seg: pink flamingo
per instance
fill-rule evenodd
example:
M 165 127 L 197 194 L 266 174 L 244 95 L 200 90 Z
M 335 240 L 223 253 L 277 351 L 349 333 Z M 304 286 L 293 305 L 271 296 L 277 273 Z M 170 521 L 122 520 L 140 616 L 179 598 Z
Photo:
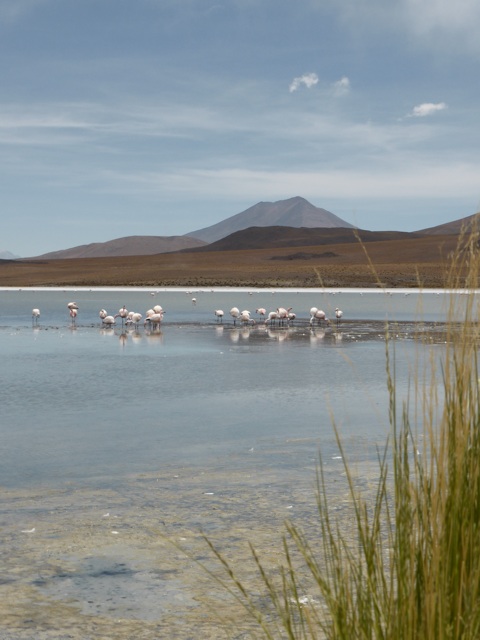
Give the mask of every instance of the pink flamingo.
M 230 311 L 230 314 L 233 320 L 234 325 L 236 325 L 236 321 L 240 314 L 240 312 L 238 308 L 237 307 L 233 307 Z
M 277 311 L 270 311 L 268 314 L 267 318 L 265 320 L 265 324 L 274 324 L 277 319 L 279 319 L 279 316 Z
M 149 315 L 145 318 L 144 325 L 149 324 L 155 329 L 155 328 L 159 328 L 163 319 L 163 313 L 154 313 Z
M 329 325 L 329 321 L 326 317 L 326 315 L 324 311 L 315 307 L 312 307 L 310 311 L 310 325 L 314 325 L 315 319 L 320 326 L 322 320 L 325 324 Z
M 288 312 L 290 311 L 284 308 L 280 307 L 276 309 L 278 310 L 277 311 L 278 317 L 280 324 L 283 324 L 288 318 Z
M 243 325 L 251 324 L 255 324 L 255 320 L 251 318 L 251 312 L 247 310 L 243 310 L 240 314 L 240 316 L 239 317 Z
M 137 329 L 139 323 L 143 317 L 141 313 L 135 312 L 129 312 L 126 322 L 126 324 L 130 325 L 133 324 Z
M 115 320 L 114 316 L 110 315 L 106 315 L 103 319 L 102 317 L 102 325 L 106 327 L 111 327 L 115 324 Z
M 121 317 L 122 321 L 122 327 L 124 323 L 124 322 L 128 315 L 128 309 L 127 311 L 125 304 L 114 317 L 114 318 Z

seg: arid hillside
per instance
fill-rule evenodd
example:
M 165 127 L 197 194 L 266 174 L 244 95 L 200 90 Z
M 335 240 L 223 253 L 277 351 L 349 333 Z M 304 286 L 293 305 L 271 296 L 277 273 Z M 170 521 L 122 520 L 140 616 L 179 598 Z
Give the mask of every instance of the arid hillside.
M 110 257 L 136 255 L 148 255 L 168 252 L 203 246 L 205 243 L 200 240 L 186 236 L 129 236 L 101 243 L 92 243 L 87 245 L 83 245 L 60 251 L 52 252 L 34 257 L 43 260 L 57 259 Z
M 431 236 L 401 235 L 401 238 L 362 242 L 332 243 L 326 244 L 223 251 L 194 251 L 152 255 L 88 259 L 0 261 L 0 286 L 26 287 L 31 286 L 175 286 L 198 287 L 228 286 L 275 287 L 289 286 L 297 287 L 338 286 L 368 287 L 384 285 L 390 287 L 443 287 L 450 262 L 449 257 L 458 244 L 458 235 Z

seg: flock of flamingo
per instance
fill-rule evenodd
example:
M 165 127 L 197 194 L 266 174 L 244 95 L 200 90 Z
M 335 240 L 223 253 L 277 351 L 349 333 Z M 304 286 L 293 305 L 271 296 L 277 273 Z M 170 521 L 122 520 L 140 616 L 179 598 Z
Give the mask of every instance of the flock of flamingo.
M 256 313 L 261 321 L 266 325 L 273 325 L 278 324 L 279 326 L 290 325 L 296 318 L 296 314 L 293 312 L 292 307 L 287 308 L 279 307 L 275 310 L 267 313 L 265 308 L 260 308 L 256 309 Z M 243 325 L 257 324 L 257 320 L 252 317 L 252 313 L 248 310 L 240 311 L 238 307 L 233 307 L 229 312 L 235 326 L 237 322 Z M 310 318 L 309 322 L 310 326 L 314 326 L 315 324 L 329 326 L 331 323 L 324 311 L 313 306 L 310 310 Z M 343 315 L 343 311 L 336 307 L 335 312 L 335 319 L 338 326 Z M 218 322 L 223 322 L 224 311 L 218 308 L 214 313 Z
M 287 308 L 279 307 L 274 311 L 270 311 L 267 315 L 266 308 L 260 308 L 256 309 L 256 313 L 265 325 L 273 325 L 277 324 L 280 326 L 290 325 L 296 318 L 296 314 L 293 312 L 292 307 Z M 233 324 L 236 325 L 237 321 L 243 325 L 257 324 L 249 310 L 240 311 L 237 307 L 233 307 L 229 313 L 233 320 Z M 326 326 L 330 325 L 330 320 L 326 317 L 326 313 L 322 310 L 315 307 L 310 308 L 310 327 L 316 324 L 321 325 L 322 323 Z M 339 308 L 335 308 L 335 315 L 337 327 L 344 313 Z M 223 322 L 224 311 L 219 309 L 214 312 L 218 322 Z
M 266 325 L 275 326 L 288 326 L 297 318 L 291 307 L 287 308 L 279 307 L 274 311 L 267 312 L 265 308 L 255 309 L 260 322 Z M 99 316 L 104 327 L 113 327 L 116 323 L 116 319 L 121 318 L 122 324 L 138 327 L 144 316 L 140 312 L 128 311 L 124 305 L 115 315 L 109 315 L 105 309 L 99 310 Z M 165 311 L 159 304 L 146 311 L 145 318 L 143 323 L 144 327 L 149 325 L 153 328 L 158 328 L 162 323 Z M 249 310 L 240 311 L 238 307 L 232 307 L 229 313 L 232 318 L 234 326 L 238 323 L 244 326 L 255 325 L 257 321 Z M 324 311 L 313 306 L 310 310 L 309 326 L 322 325 L 329 326 L 331 323 Z M 66 305 L 73 324 L 75 323 L 79 308 L 76 302 L 70 302 Z M 35 307 L 32 311 L 32 322 L 38 323 L 41 311 Z M 221 308 L 214 311 L 217 322 L 223 322 L 224 312 Z M 335 316 L 337 328 L 343 315 L 343 311 L 336 307 Z M 191 302 L 197 303 L 194 297 Z

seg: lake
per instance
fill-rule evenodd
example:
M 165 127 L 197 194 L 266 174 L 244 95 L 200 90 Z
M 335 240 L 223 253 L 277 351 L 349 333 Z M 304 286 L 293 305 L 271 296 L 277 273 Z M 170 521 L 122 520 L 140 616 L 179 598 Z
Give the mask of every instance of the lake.
M 392 290 L 280 290 L 90 289 L 0 289 L 0 351 L 2 362 L 0 441 L 2 464 L 0 469 L 2 550 L 0 638 L 25 638 L 226 638 L 204 600 L 207 593 L 215 609 L 221 604 L 231 616 L 238 616 L 191 558 L 207 558 L 201 533 L 217 537 L 234 563 L 241 567 L 248 561 L 244 541 L 251 539 L 268 554 L 287 517 L 310 523 L 315 517 L 315 470 L 321 454 L 332 500 L 343 500 L 343 465 L 332 426 L 333 415 L 350 461 L 357 467 L 359 484 L 366 487 L 376 476 L 377 448 L 383 448 L 389 433 L 386 371 L 385 321 L 390 323 L 398 396 L 405 399 L 420 359 L 441 356 L 449 294 L 442 291 Z M 102 307 L 113 315 L 123 307 L 144 314 L 157 303 L 166 310 L 160 329 L 126 327 L 118 317 L 114 328 L 103 328 L 98 313 Z M 289 326 L 266 326 L 256 309 L 272 310 L 291 306 L 297 317 Z M 340 324 L 310 326 L 310 307 L 322 308 L 333 319 L 336 306 L 344 310 Z M 228 313 L 232 306 L 251 311 L 256 324 L 237 326 Z M 80 309 L 74 323 L 66 304 L 74 299 Z M 38 323 L 30 316 L 33 307 L 41 309 Z M 223 323 L 216 320 L 214 309 L 224 309 Z M 421 349 L 414 337 L 424 337 Z M 171 546 L 171 539 L 186 552 Z

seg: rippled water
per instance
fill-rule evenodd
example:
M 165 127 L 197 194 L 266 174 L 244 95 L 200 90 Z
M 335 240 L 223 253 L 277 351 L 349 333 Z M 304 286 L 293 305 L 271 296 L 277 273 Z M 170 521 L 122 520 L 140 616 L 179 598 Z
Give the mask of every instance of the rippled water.
M 273 527 L 284 517 L 275 509 L 295 509 L 298 516 L 309 517 L 316 462 L 320 451 L 332 482 L 343 473 L 331 424 L 334 415 L 348 454 L 359 465 L 373 463 L 389 432 L 385 364 L 385 318 L 391 320 L 395 346 L 396 380 L 399 397 L 406 397 L 420 349 L 413 339 L 419 331 L 440 354 L 446 301 L 442 292 L 328 291 L 159 291 L 129 290 L 0 290 L 0 349 L 2 368 L 0 395 L 0 486 L 4 489 L 1 516 L 10 568 L 3 579 L 9 594 L 28 587 L 48 602 L 61 600 L 68 584 L 69 596 L 78 605 L 79 615 L 120 616 L 145 622 L 157 616 L 145 594 L 157 585 L 161 612 L 181 592 L 185 597 L 182 607 L 193 608 L 195 588 L 187 572 L 179 575 L 177 566 L 151 569 L 139 531 L 132 525 L 141 519 L 151 527 L 158 518 L 171 533 L 181 525 L 190 531 L 222 528 L 217 518 L 233 518 L 224 533 L 230 537 L 240 518 L 249 522 L 249 531 L 264 526 L 268 516 L 257 522 L 257 514 L 271 513 Z M 114 329 L 103 329 L 97 314 L 101 307 L 115 314 L 123 305 L 142 314 L 154 304 L 161 304 L 167 313 L 159 331 L 123 327 L 119 318 Z M 267 327 L 254 312 L 260 305 L 269 310 L 279 306 L 292 307 L 298 316 L 290 327 Z M 331 318 L 337 305 L 345 312 L 340 326 L 311 328 L 308 322 L 311 305 L 323 308 Z M 227 311 L 233 306 L 250 309 L 258 322 L 250 327 L 235 327 Z M 36 618 L 1 638 L 26 638 L 40 624 L 49 638 L 53 628 Z M 82 527 L 88 519 L 91 543 L 79 543 L 73 522 Z M 227 498 L 205 519 L 205 500 L 220 495 Z M 129 534 L 109 522 L 114 509 L 129 523 Z M 122 588 L 130 602 L 129 612 L 111 590 L 129 578 Z M 75 299 L 80 311 L 73 325 L 65 305 Z M 49 546 L 58 568 L 45 569 L 45 545 Z M 217 323 L 213 311 L 220 307 L 226 312 L 223 323 Z M 33 306 L 42 310 L 38 325 L 30 318 Z M 123 536 L 121 544 L 112 551 L 111 535 Z M 92 585 L 96 585 L 93 600 L 87 604 Z M 175 637 L 190 637 L 180 629 Z

